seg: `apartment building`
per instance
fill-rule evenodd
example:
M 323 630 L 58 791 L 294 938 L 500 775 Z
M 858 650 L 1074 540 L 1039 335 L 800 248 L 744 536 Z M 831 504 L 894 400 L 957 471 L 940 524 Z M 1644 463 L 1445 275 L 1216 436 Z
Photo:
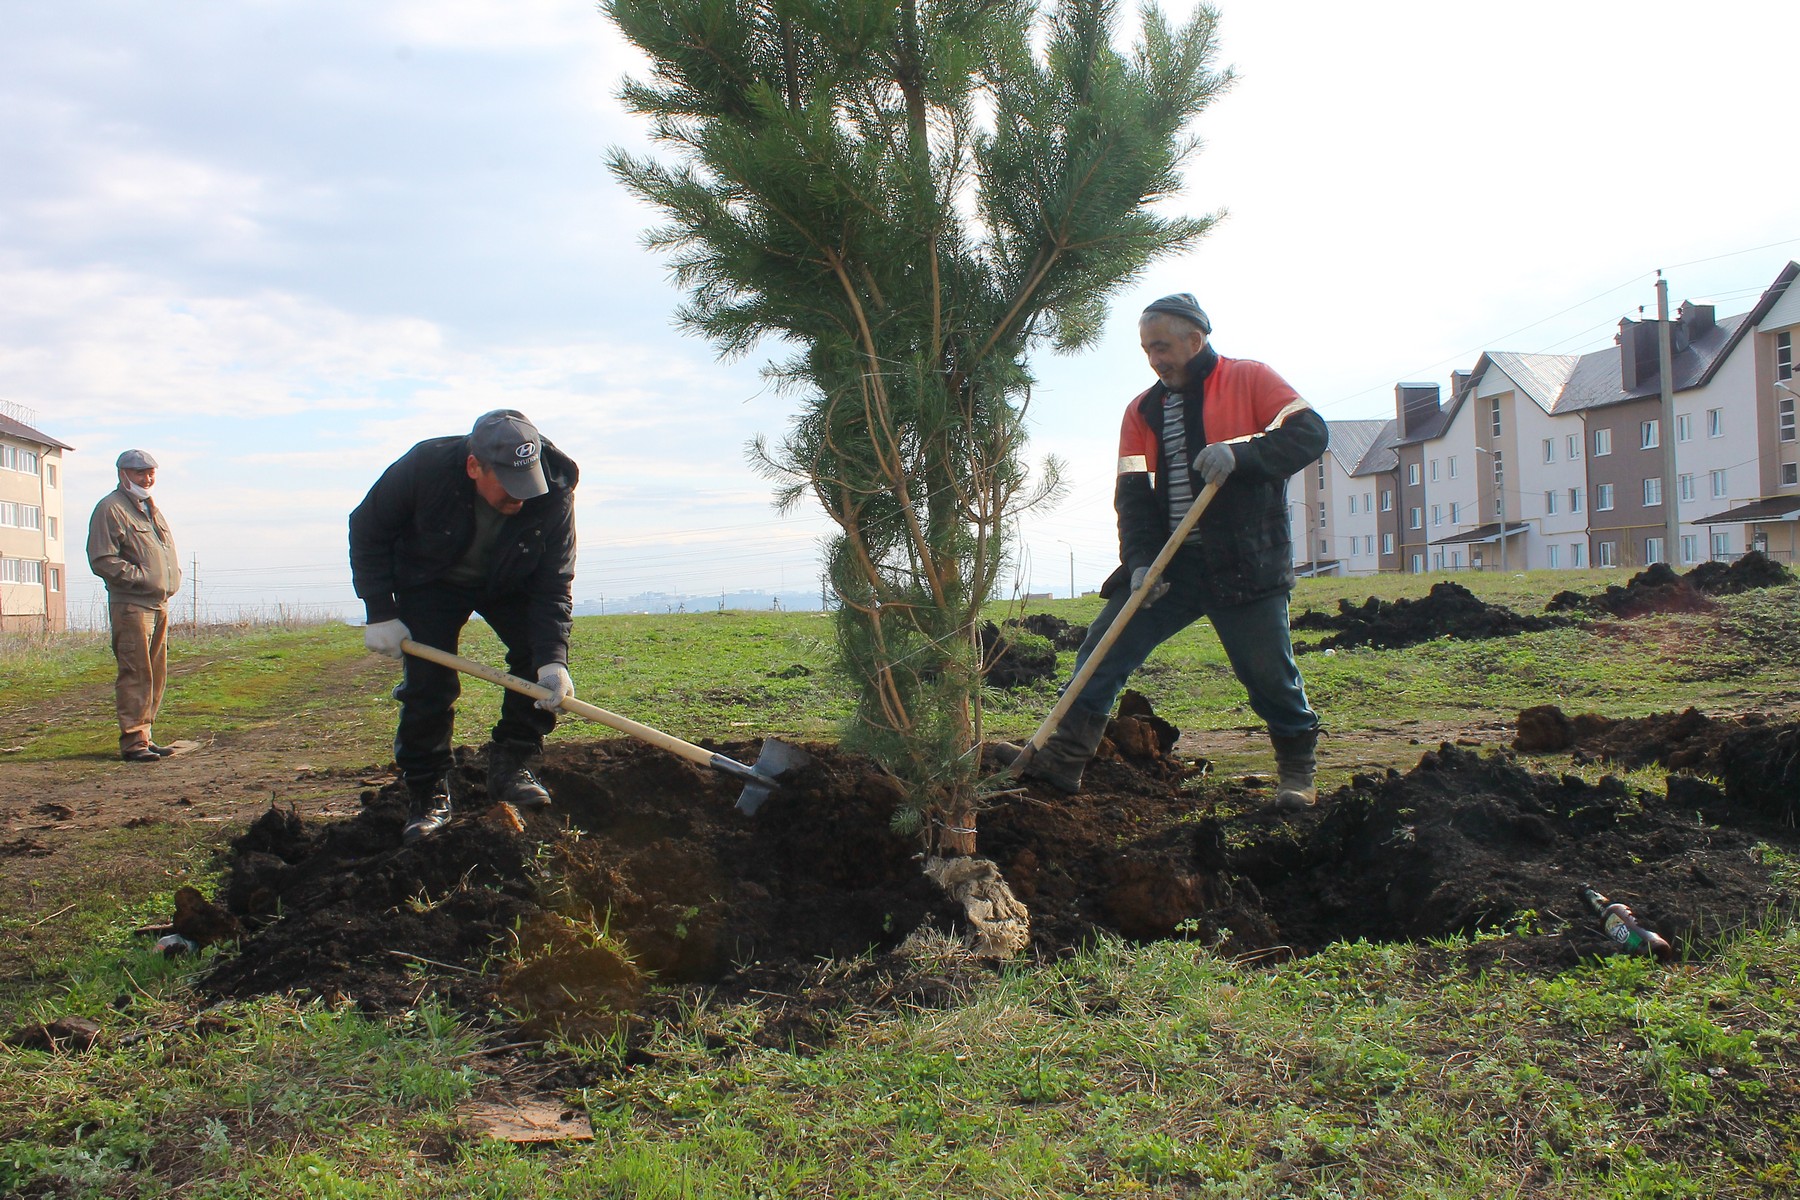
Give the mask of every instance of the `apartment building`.
M 0 631 L 59 630 L 67 628 L 67 545 L 71 536 L 84 543 L 86 529 L 70 533 L 64 516 L 62 455 L 73 448 L 34 429 L 35 415 L 19 406 L 0 403 Z
M 1755 546 L 1784 561 L 1800 561 L 1800 380 L 1795 379 L 1793 343 L 1800 334 L 1800 265 L 1788 263 L 1749 312 L 1720 319 L 1712 305 L 1685 302 L 1669 322 L 1675 428 L 1663 429 L 1658 321 L 1622 320 L 1615 346 L 1583 356 L 1485 352 L 1471 371 L 1454 373 L 1447 403 L 1434 383 L 1397 384 L 1394 418 L 1370 435 L 1367 422 L 1332 422 L 1335 462 L 1306 473 L 1305 502 L 1294 506 L 1297 569 L 1346 574 L 1398 571 L 1562 569 L 1730 559 Z M 1664 441 L 1675 440 L 1677 472 L 1673 495 L 1665 495 Z M 1678 505 L 1680 543 L 1667 547 L 1667 504 Z M 1351 511 L 1366 495 L 1379 498 L 1372 513 Z M 1377 554 L 1353 556 L 1372 536 Z

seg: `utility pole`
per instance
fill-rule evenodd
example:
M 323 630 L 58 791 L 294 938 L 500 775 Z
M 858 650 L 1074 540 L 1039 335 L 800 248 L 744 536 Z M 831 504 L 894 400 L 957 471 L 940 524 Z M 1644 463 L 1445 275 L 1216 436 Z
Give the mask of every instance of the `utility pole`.
M 198 588 L 197 555 L 191 555 L 190 564 L 191 604 L 191 619 L 192 627 L 197 634 L 198 630 Z
M 1070 600 L 1076 599 L 1075 576 L 1075 558 L 1072 544 L 1063 539 L 1057 539 L 1059 543 L 1069 547 L 1070 581 Z
M 1661 403 L 1661 414 L 1659 436 L 1663 453 L 1662 474 L 1663 503 L 1665 511 L 1665 538 L 1663 561 L 1672 566 L 1677 562 L 1680 522 L 1676 451 L 1674 396 L 1672 372 L 1672 334 L 1669 315 L 1667 282 L 1658 268 L 1656 285 L 1658 309 L 1658 348 Z

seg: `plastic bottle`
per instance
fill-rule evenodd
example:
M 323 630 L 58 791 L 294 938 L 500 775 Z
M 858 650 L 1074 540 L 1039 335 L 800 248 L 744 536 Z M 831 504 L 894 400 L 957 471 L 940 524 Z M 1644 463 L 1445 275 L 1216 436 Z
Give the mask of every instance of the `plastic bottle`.
M 1589 885 L 1585 884 L 1580 888 L 1582 897 L 1602 920 L 1602 926 L 1605 933 L 1629 953 L 1653 956 L 1661 962 L 1671 962 L 1675 954 L 1672 945 L 1660 935 L 1643 927 L 1627 905 L 1613 902 Z

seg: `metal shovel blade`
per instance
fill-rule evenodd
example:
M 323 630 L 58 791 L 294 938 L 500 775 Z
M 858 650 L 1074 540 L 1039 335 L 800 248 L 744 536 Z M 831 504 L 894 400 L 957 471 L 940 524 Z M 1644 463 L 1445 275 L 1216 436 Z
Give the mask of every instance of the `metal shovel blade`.
M 736 803 L 737 809 L 747 815 L 754 815 L 778 786 L 780 777 L 789 772 L 812 764 L 811 756 L 798 747 L 774 738 L 765 738 L 751 774 Z

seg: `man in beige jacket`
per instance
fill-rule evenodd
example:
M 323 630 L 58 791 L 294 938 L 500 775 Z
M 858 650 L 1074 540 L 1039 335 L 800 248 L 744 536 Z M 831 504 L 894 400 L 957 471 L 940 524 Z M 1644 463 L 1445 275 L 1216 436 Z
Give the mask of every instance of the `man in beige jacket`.
M 119 485 L 96 505 L 90 523 L 87 551 L 92 571 L 106 582 L 113 651 L 119 667 L 115 690 L 120 734 L 120 757 L 127 762 L 154 762 L 174 752 L 152 741 L 152 726 L 163 696 L 166 673 L 169 598 L 180 590 L 182 579 L 178 556 L 168 524 L 150 496 L 158 465 L 149 453 L 135 449 L 124 452 L 117 461 Z

